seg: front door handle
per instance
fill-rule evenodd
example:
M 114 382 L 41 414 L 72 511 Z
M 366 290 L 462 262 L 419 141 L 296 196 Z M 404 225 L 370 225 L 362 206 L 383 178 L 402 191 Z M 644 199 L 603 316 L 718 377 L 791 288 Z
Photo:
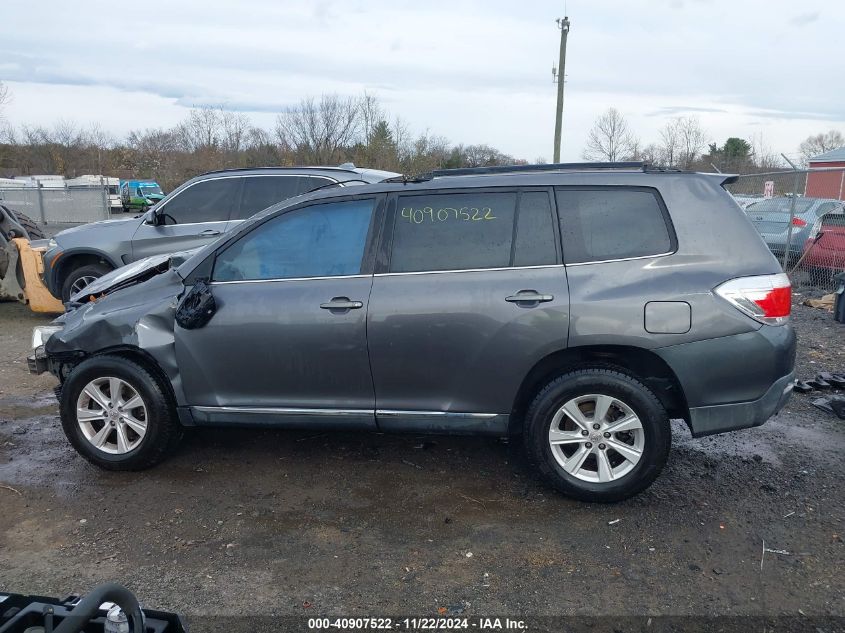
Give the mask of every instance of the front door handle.
M 207 229 L 202 231 L 199 235 L 204 236 L 216 236 L 221 234 L 221 231 L 214 229 Z
M 554 300 L 554 296 L 549 294 L 541 294 L 534 290 L 520 290 L 517 294 L 506 297 L 505 300 L 512 303 L 536 303 L 549 302 Z
M 344 311 L 354 309 L 359 309 L 363 307 L 363 303 L 359 301 L 353 301 L 346 297 L 334 297 L 329 302 L 320 304 L 320 309 Z

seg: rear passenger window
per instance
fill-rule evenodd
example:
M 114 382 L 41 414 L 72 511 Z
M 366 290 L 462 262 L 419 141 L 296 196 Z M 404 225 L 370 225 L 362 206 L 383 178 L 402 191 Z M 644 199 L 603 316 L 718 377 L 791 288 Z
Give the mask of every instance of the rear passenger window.
M 563 241 L 564 262 L 569 263 L 578 263 L 663 254 L 672 251 L 672 238 L 666 217 L 655 193 L 651 190 L 616 187 L 591 189 L 575 188 L 563 188 L 555 191 Z
M 300 193 L 305 193 L 334 184 L 337 182 L 324 177 L 309 176 L 300 178 Z
M 554 264 L 557 259 L 554 237 L 553 220 L 549 195 L 545 192 L 523 192 L 519 199 L 519 210 L 517 224 L 513 266 L 528 266 Z
M 456 193 L 399 197 L 397 205 L 390 272 L 408 272 L 505 267 L 510 266 L 516 201 L 516 193 Z
M 232 219 L 245 219 L 270 206 L 299 194 L 300 190 L 300 178 L 296 176 L 253 176 L 243 178 L 244 183 L 241 202 L 238 212 L 234 214 Z
M 410 272 L 498 268 L 534 265 L 555 264 L 557 260 L 549 195 L 544 192 L 505 193 L 474 192 L 470 193 L 442 193 L 400 197 L 397 203 L 390 268 L 390 272 Z

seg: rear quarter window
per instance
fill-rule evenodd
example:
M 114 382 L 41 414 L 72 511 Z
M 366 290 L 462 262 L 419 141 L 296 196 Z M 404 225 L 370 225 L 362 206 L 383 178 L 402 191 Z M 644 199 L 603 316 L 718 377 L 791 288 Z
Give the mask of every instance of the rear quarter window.
M 612 187 L 580 187 L 576 188 L 559 188 L 555 191 L 561 230 L 565 263 L 582 263 L 666 254 L 675 250 L 675 238 L 664 206 L 656 191 L 648 188 Z

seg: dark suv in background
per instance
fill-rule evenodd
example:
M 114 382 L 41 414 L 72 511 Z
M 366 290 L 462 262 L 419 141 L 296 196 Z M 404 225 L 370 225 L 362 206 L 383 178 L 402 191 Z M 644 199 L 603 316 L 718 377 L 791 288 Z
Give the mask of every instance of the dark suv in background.
M 182 184 L 143 216 L 97 222 L 62 231 L 53 238 L 50 249 L 44 254 L 44 282 L 53 295 L 65 301 L 96 279 L 119 267 L 145 257 L 192 249 L 212 241 L 262 209 L 292 197 L 320 188 L 333 185 L 373 183 L 398 174 L 390 172 L 357 168 L 349 164 L 341 167 L 315 167 L 239 169 L 205 173 Z
M 316 192 L 266 210 L 180 264 L 143 282 L 109 291 L 34 332 L 32 371 L 51 370 L 61 381 L 61 419 L 70 442 L 85 458 L 108 469 L 141 469 L 160 461 L 177 444 L 183 426 L 248 425 L 379 431 L 520 435 L 541 473 L 559 490 L 581 499 L 613 502 L 647 488 L 665 464 L 671 441 L 670 418 L 683 418 L 695 437 L 760 425 L 784 406 L 792 389 L 796 337 L 790 325 L 790 283 L 750 222 L 723 187 L 730 176 L 652 170 L 638 164 L 444 170 L 422 178 Z

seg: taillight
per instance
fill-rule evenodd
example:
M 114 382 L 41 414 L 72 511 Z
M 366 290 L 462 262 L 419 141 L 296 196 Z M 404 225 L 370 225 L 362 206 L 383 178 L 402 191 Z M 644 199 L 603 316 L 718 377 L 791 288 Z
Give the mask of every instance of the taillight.
M 788 320 L 791 310 L 791 284 L 787 275 L 783 273 L 778 274 L 744 277 L 731 280 L 720 285 L 714 289 L 715 293 L 749 316 L 762 323 L 770 325 L 782 325 Z
M 793 217 L 792 220 L 792 226 L 801 228 L 806 226 L 807 222 L 804 220 L 798 217 Z

